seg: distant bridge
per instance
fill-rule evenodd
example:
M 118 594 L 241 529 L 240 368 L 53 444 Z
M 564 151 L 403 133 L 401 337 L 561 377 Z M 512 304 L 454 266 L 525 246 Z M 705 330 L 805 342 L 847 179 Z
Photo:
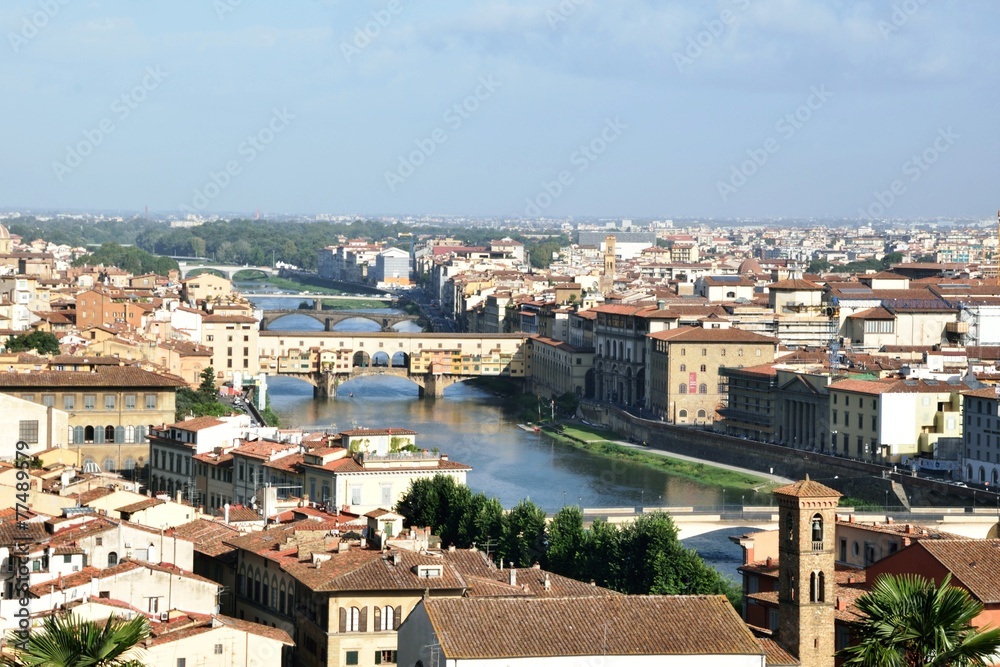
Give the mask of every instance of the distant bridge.
M 189 277 L 198 270 L 210 270 L 221 274 L 228 279 L 232 280 L 233 275 L 241 271 L 256 272 L 270 276 L 274 276 L 278 274 L 278 270 L 268 266 L 246 266 L 225 264 L 221 263 L 205 262 L 194 260 L 179 260 L 178 265 L 183 278 Z
M 260 368 L 270 374 L 296 377 L 312 384 L 316 397 L 336 397 L 339 385 L 358 377 L 380 375 L 404 377 L 418 385 L 421 396 L 442 397 L 446 386 L 474 377 L 495 376 L 524 379 L 526 367 L 526 334 L 467 334 L 312 332 L 269 331 L 264 329 L 259 334 Z M 313 311 L 293 311 L 299 314 L 322 315 Z M 356 317 L 364 314 L 352 313 L 348 317 Z
M 312 309 L 278 310 L 264 311 L 260 324 L 261 331 L 267 331 L 274 322 L 284 317 L 292 315 L 303 315 L 314 319 L 324 324 L 324 331 L 334 331 L 337 324 L 346 320 L 360 318 L 372 321 L 379 325 L 384 332 L 392 332 L 394 326 L 407 321 L 417 321 L 420 316 L 405 314 L 394 314 L 368 313 L 360 311 L 323 311 L 316 308 L 321 302 L 317 300 Z

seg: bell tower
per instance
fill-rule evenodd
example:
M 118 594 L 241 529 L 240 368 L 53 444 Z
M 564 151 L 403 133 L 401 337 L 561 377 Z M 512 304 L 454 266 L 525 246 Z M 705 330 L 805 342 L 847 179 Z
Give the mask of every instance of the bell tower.
M 773 490 L 779 506 L 779 619 L 778 642 L 800 661 L 801 667 L 833 667 L 835 648 L 834 614 L 835 602 L 834 587 L 836 510 L 841 493 L 811 479 L 807 476 L 805 480 Z

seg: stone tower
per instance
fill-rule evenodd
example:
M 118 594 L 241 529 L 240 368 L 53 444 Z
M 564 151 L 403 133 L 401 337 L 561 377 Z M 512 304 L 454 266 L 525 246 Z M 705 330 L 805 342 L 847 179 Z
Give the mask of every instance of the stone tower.
M 834 584 L 836 508 L 842 493 L 809 479 L 808 475 L 804 481 L 778 488 L 774 492 L 779 508 L 779 622 L 778 641 L 785 649 L 798 658 L 802 667 L 833 667 L 835 648 L 834 612 L 835 606 Z
M 12 240 L 6 227 L 0 224 L 0 255 L 10 255 L 12 252 Z
M 608 235 L 605 239 L 604 272 L 605 276 L 610 279 L 613 280 L 616 268 L 616 237 L 612 235 Z
M 607 235 L 605 239 L 604 268 L 603 274 L 598 282 L 600 290 L 604 295 L 614 290 L 614 279 L 616 267 L 616 238 L 612 235 Z

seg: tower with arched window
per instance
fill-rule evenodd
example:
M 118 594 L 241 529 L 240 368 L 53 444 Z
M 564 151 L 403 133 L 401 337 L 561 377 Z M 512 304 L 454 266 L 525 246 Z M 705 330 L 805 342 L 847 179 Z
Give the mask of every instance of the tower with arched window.
M 803 481 L 774 490 L 779 508 L 779 625 L 778 640 L 783 647 L 798 658 L 802 667 L 833 667 L 835 649 L 834 620 L 835 600 L 832 593 L 834 578 L 836 509 L 842 493 L 807 478 Z

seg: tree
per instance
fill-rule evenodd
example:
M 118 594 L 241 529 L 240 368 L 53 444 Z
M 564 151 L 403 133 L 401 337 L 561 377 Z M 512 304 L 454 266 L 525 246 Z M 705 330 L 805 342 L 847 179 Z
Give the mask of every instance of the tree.
M 547 556 L 550 569 L 563 575 L 575 579 L 583 579 L 586 575 L 584 568 L 584 559 L 586 547 L 586 532 L 584 528 L 582 511 L 576 506 L 565 506 L 554 517 L 549 527 L 548 548 Z
M 905 256 L 900 252 L 891 252 L 884 255 L 881 261 L 882 265 L 886 268 L 890 268 L 892 265 L 902 263 Z
M 197 390 L 200 397 L 206 402 L 215 401 L 218 395 L 215 385 L 215 372 L 213 366 L 207 366 L 200 374 L 201 381 Z
M 503 517 L 503 530 L 499 550 L 500 556 L 510 563 L 512 567 L 531 567 L 535 562 L 545 565 L 546 514 L 539 506 L 529 500 L 522 500 Z
M 142 660 L 126 657 L 139 643 L 150 635 L 150 624 L 142 614 L 130 620 L 112 616 L 104 623 L 84 620 L 72 614 L 62 614 L 46 617 L 41 628 L 29 634 L 24 650 L 15 650 L 14 655 L 4 655 L 0 660 L 5 665 L 20 667 L 142 667 Z M 16 647 L 19 640 L 17 634 L 11 634 L 8 643 Z
M 10 336 L 5 346 L 8 352 L 22 352 L 33 350 L 42 355 L 56 355 L 60 352 L 58 340 L 54 334 L 37 330 L 30 333 L 17 336 Z
M 900 576 L 884 575 L 878 578 L 869 592 L 858 598 L 856 608 L 865 618 L 855 628 L 857 643 L 841 651 L 840 655 L 848 660 L 843 664 L 867 667 L 965 666 L 993 664 L 990 657 L 1000 649 L 1000 628 L 978 632 L 972 624 L 984 607 L 965 590 L 949 585 L 950 574 L 939 587 L 933 582 L 918 575 L 906 574 Z
M 807 268 L 807 273 L 818 274 L 826 271 L 831 268 L 830 262 L 824 258 L 819 258 L 811 261 Z

